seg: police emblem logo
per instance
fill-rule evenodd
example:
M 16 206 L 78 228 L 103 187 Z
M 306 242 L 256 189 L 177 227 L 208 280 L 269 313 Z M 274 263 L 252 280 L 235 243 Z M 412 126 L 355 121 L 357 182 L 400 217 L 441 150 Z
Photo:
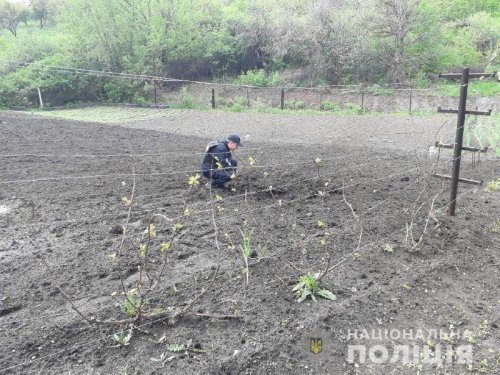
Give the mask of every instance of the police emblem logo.
M 310 338 L 310 351 L 315 354 L 318 354 L 322 352 L 322 348 L 323 344 L 322 342 L 322 338 Z

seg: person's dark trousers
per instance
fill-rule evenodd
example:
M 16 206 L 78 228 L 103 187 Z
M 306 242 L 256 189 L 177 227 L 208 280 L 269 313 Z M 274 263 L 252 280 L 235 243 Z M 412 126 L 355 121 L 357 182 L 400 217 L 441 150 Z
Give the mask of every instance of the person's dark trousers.
M 232 159 L 231 163 L 231 167 L 224 168 L 223 170 L 211 170 L 205 166 L 203 166 L 203 176 L 211 180 L 212 182 L 212 186 L 220 188 L 224 188 L 224 183 L 231 181 L 231 174 L 236 173 L 237 167 L 237 161 Z

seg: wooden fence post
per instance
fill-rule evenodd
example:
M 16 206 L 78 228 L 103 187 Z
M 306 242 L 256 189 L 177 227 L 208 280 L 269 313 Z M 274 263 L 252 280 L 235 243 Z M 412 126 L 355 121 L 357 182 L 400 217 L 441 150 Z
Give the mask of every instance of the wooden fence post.
M 42 110 L 44 106 L 43 103 L 41 92 L 40 88 L 37 88 L 39 100 L 40 107 Z

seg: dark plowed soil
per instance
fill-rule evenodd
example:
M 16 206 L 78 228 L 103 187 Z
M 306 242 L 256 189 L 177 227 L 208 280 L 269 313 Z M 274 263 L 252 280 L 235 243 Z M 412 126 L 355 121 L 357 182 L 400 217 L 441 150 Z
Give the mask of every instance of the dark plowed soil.
M 481 186 L 460 184 L 456 217 L 447 216 L 450 183 L 430 176 L 432 172 L 451 174 L 451 154 L 448 149 L 440 154 L 428 150 L 435 140 L 452 141 L 454 122 L 444 118 L 293 116 L 191 112 L 171 112 L 164 118 L 120 126 L 58 120 L 0 111 L 0 374 L 422 374 L 499 373 L 499 303 L 500 195 Z M 233 191 L 209 190 L 201 177 L 199 185 L 190 187 L 188 180 L 197 173 L 206 141 L 233 131 L 241 134 L 246 144 L 237 151 L 240 167 Z M 301 275 L 321 274 L 319 286 L 336 294 L 336 300 L 297 301 L 292 289 Z M 490 181 L 500 175 L 500 164 L 493 155 L 473 160 L 469 154 L 462 161 L 462 177 Z M 123 290 L 142 293 L 153 287 L 146 295 L 143 317 L 132 324 L 120 307 L 126 299 Z M 459 350 L 469 344 L 472 362 L 463 365 L 458 354 L 446 356 L 445 349 Z M 244 235 L 250 238 L 251 255 L 247 274 L 241 248 Z M 322 338 L 322 353 L 312 353 L 310 338 Z M 347 358 L 354 346 L 366 348 L 366 357 Z M 444 358 L 440 367 L 430 363 L 440 347 Z M 157 236 L 148 242 L 147 227 L 151 219 Z M 117 343 L 120 336 L 132 335 L 125 346 Z M 159 250 L 165 242 L 172 242 L 168 251 Z M 410 348 L 406 359 L 401 348 Z M 139 250 L 148 243 L 146 254 Z

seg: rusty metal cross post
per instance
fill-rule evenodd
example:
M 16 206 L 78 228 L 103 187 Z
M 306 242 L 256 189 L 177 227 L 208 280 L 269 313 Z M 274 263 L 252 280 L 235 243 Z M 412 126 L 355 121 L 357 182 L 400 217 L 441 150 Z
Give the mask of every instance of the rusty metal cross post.
M 461 75 L 453 73 L 449 74 L 440 74 L 439 78 L 461 78 L 459 106 L 458 110 L 437 108 L 439 113 L 458 113 L 457 127 L 454 146 L 444 144 L 436 143 L 436 147 L 447 148 L 454 148 L 453 167 L 452 176 L 446 176 L 437 174 L 433 174 L 434 177 L 438 177 L 444 179 L 451 180 L 450 201 L 448 211 L 449 216 L 455 216 L 458 186 L 459 182 L 469 183 L 470 184 L 481 185 L 483 181 L 478 181 L 460 178 L 460 167 L 462 150 L 477 152 L 486 152 L 488 148 L 480 149 L 469 147 L 463 147 L 463 139 L 466 114 L 481 115 L 491 116 L 491 108 L 488 112 L 474 111 L 467 111 L 466 106 L 468 87 L 470 77 L 478 78 L 491 77 L 496 75 L 496 73 L 489 74 L 483 73 L 470 73 L 468 67 L 463 69 Z

